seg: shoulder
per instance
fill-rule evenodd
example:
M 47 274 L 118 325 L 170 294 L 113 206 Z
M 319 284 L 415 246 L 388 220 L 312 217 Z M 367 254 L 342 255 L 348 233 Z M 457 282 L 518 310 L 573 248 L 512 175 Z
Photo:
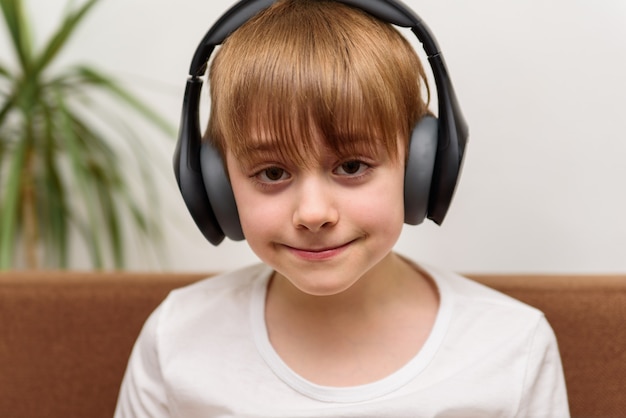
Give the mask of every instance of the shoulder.
M 453 338 L 455 342 L 474 346 L 478 350 L 486 349 L 488 343 L 495 351 L 506 347 L 521 356 L 537 344 L 544 346 L 556 344 L 553 332 L 544 315 L 540 310 L 495 290 L 455 273 L 429 266 L 420 266 L 436 282 L 440 295 L 440 315 L 448 315 L 448 338 Z
M 158 309 L 159 321 L 159 328 L 166 329 L 185 328 L 195 322 L 207 319 L 240 317 L 247 310 L 254 292 L 264 292 L 264 286 L 272 272 L 270 268 L 262 264 L 256 264 L 245 268 L 210 277 L 172 291 L 161 304 Z
M 479 310 L 482 310 L 490 308 L 498 310 L 506 310 L 524 316 L 539 317 L 544 316 L 542 312 L 536 308 L 522 302 L 496 290 L 458 274 L 447 270 L 431 266 L 421 266 L 424 272 L 430 276 L 436 283 L 442 297 L 449 297 L 454 300 L 455 304 L 460 304 L 464 306 L 472 306 Z
M 541 311 L 509 296 L 457 274 L 429 266 L 420 266 L 438 285 L 441 299 L 440 314 L 449 316 L 443 343 L 437 358 L 439 366 L 436 372 L 440 374 L 448 372 L 452 375 L 465 376 L 470 381 L 480 381 L 481 385 L 475 389 L 492 394 L 498 393 L 521 413 L 515 416 L 567 416 L 567 402 L 563 375 L 556 338 L 550 325 Z
M 220 294 L 237 292 L 247 288 L 271 273 L 271 269 L 267 266 L 263 264 L 255 264 L 250 266 L 236 270 L 209 277 L 199 281 L 174 290 L 169 294 L 167 300 L 182 300 L 187 301 L 206 297 L 210 295 L 216 296 Z

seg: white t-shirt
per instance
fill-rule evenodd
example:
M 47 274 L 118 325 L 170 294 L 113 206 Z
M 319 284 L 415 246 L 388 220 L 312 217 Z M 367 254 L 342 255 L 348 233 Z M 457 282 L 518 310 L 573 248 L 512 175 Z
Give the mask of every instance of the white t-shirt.
M 419 268 L 433 279 L 439 291 L 440 305 L 433 329 L 419 353 L 402 368 L 382 380 L 354 387 L 325 387 L 310 382 L 295 373 L 282 361 L 269 342 L 264 317 L 265 293 L 272 270 L 264 265 L 257 265 L 198 282 L 172 292 L 147 321 L 134 347 L 121 389 L 115 418 L 173 417 L 196 418 L 219 417 L 464 417 L 523 417 L 554 418 L 569 417 L 566 391 L 558 347 L 552 330 L 541 312 L 509 297 L 460 276 L 425 266 Z

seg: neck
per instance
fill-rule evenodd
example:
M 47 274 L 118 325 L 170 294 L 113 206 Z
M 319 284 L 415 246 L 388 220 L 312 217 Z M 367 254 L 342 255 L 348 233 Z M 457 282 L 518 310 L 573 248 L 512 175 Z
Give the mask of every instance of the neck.
M 392 305 L 397 306 L 403 302 L 415 303 L 417 297 L 425 292 L 434 290 L 430 282 L 410 264 L 395 253 L 391 252 L 373 268 L 347 289 L 339 293 L 325 296 L 310 295 L 298 289 L 285 277 L 278 273 L 273 276 L 268 289 L 268 304 L 278 307 L 281 311 L 303 316 L 310 315 L 321 320 L 327 317 L 337 318 L 346 315 L 362 318 L 364 314 L 378 312 Z
M 411 265 L 392 253 L 344 292 L 328 296 L 315 296 L 307 294 L 294 287 L 287 278 L 275 273 L 268 289 L 266 308 L 266 323 L 271 344 L 286 364 L 303 377 L 318 384 L 333 386 L 349 386 L 372 382 L 384 377 L 397 370 L 414 357 L 428 337 L 438 311 L 438 296 L 434 285 Z

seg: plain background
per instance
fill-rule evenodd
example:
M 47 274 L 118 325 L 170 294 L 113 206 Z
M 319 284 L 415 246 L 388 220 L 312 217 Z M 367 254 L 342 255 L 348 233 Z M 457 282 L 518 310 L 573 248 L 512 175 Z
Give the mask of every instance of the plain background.
M 619 0 L 524 0 L 506 2 L 498 0 L 406 0 L 435 33 L 444 54 L 471 132 L 463 175 L 453 205 L 442 227 L 427 222 L 418 227 L 406 226 L 396 249 L 418 261 L 467 272 L 626 272 L 626 106 L 626 2 Z M 178 122 L 183 90 L 191 57 L 207 28 L 232 4 L 232 0 L 101 0 L 59 62 L 88 62 L 118 77 L 128 88 L 158 109 L 175 126 Z M 231 269 L 257 260 L 245 244 L 226 241 L 218 247 L 211 246 L 194 227 L 175 186 L 170 161 L 175 142 L 173 138 L 162 147 L 164 157 L 161 192 L 164 204 L 165 257 L 159 264 L 139 251 L 130 255 L 130 269 L 152 269 L 206 271 Z M 38 39 L 50 33 L 65 5 L 65 0 L 27 0 L 29 10 L 34 14 Z M 0 46 L 3 58 L 7 55 L 6 34 L 0 32 Z M 78 250 L 76 268 L 82 267 Z M 155 138 L 155 145 L 163 143 L 162 138 Z

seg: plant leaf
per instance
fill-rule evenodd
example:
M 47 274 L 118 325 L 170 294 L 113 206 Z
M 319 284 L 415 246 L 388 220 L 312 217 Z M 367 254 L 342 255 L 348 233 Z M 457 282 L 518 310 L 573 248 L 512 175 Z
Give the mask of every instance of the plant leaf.
M 14 154 L 10 168 L 8 180 L 6 184 L 2 201 L 2 211 L 0 214 L 0 270 L 5 270 L 11 268 L 18 228 L 18 224 L 17 219 L 19 215 L 21 184 L 21 175 L 25 164 L 27 152 L 30 144 L 29 141 L 24 140 L 19 142 Z
M 120 216 L 114 197 L 109 189 L 108 189 L 106 181 L 100 181 L 96 183 L 96 188 L 103 217 L 107 226 L 107 233 L 109 244 L 113 257 L 113 261 L 116 268 L 120 269 L 124 264 L 124 244 L 122 234 Z
M 101 269 L 103 266 L 102 251 L 100 243 L 98 213 L 96 197 L 93 193 L 95 191 L 86 183 L 92 176 L 86 164 L 84 152 L 80 151 L 80 139 L 77 134 L 77 130 L 72 121 L 75 116 L 68 111 L 61 94 L 58 91 L 55 98 L 59 105 L 58 114 L 61 120 L 60 127 L 62 129 L 61 136 L 69 156 L 70 164 L 73 175 L 77 183 L 77 190 L 75 190 L 74 197 L 80 199 L 83 203 L 87 213 L 88 222 L 89 228 L 85 230 L 88 247 L 91 255 L 92 262 L 97 269 Z
M 81 65 L 74 67 L 74 71 L 87 83 L 93 86 L 99 87 L 104 91 L 109 93 L 121 100 L 147 119 L 169 136 L 174 138 L 175 131 L 171 124 L 127 90 L 120 86 L 117 82 L 94 69 L 86 66 Z
M 70 198 L 62 180 L 64 169 L 56 155 L 57 148 L 55 137 L 59 131 L 56 127 L 56 114 L 53 108 L 44 108 L 44 133 L 47 145 L 40 150 L 45 154 L 42 159 L 42 172 L 37 183 L 39 198 L 41 202 L 39 214 L 42 237 L 46 245 L 46 264 L 59 266 L 67 269 L 69 258 L 68 220 L 69 216 L 66 201 Z
M 42 52 L 35 61 L 33 73 L 37 74 L 47 67 L 50 63 L 66 45 L 68 40 L 74 32 L 77 26 L 83 19 L 90 10 L 99 0 L 89 0 L 77 10 L 74 12 L 70 12 L 65 16 L 63 21 Z
M 1 76 L 10 80 L 14 77 L 12 75 L 11 73 L 5 66 L 1 65 L 0 66 L 0 76 Z
M 0 4 L 5 22 L 12 40 L 12 45 L 20 63 L 25 73 L 29 72 L 32 66 L 33 50 L 32 38 L 28 20 L 24 11 L 23 0 L 0 0 Z
M 16 105 L 16 94 L 12 94 L 8 96 L 5 96 L 6 98 L 4 102 L 0 108 L 0 127 L 2 127 L 4 123 L 4 121 L 6 117 Z

